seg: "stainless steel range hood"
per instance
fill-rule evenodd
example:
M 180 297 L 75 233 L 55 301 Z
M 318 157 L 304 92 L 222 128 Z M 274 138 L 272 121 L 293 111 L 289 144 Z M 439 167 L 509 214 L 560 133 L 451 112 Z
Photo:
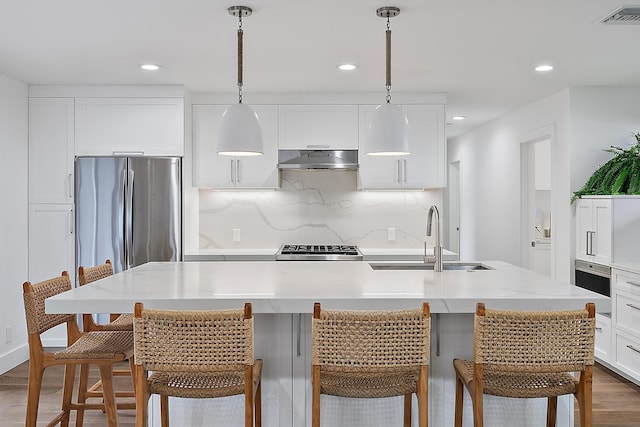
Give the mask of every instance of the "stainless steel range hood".
M 326 149 L 318 150 L 293 150 L 281 149 L 278 153 L 278 168 L 284 170 L 320 170 L 324 169 L 335 170 L 357 170 L 359 166 L 358 161 L 358 150 L 330 150 Z

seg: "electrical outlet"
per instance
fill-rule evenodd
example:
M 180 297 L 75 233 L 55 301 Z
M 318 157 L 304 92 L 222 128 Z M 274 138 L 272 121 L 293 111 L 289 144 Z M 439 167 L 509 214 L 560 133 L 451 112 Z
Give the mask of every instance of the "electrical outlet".
M 10 325 L 5 328 L 5 337 L 6 343 L 10 343 L 12 340 L 12 326 Z
M 388 228 L 387 231 L 387 236 L 389 241 L 395 241 L 396 237 L 396 229 L 394 228 Z
M 240 229 L 234 229 L 232 230 L 233 240 L 235 242 L 240 242 L 241 240 L 241 234 Z

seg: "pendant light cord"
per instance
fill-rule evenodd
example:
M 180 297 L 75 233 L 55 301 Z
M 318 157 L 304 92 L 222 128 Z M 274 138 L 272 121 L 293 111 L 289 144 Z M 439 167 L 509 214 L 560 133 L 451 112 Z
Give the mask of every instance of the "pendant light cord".
M 387 13 L 387 19 L 386 42 L 386 91 L 387 93 L 386 98 L 386 102 L 390 104 L 391 98 L 391 93 L 390 95 L 391 87 L 391 35 L 389 13 Z
M 239 24 L 237 32 L 237 83 L 238 87 L 239 103 L 242 103 L 243 72 L 243 41 L 242 18 L 242 13 L 239 13 Z

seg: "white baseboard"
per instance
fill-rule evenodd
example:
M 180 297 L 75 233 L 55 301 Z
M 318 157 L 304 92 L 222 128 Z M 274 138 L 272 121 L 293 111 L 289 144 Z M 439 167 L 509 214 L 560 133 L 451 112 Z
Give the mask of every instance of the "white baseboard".
M 0 375 L 10 370 L 29 359 L 29 354 L 28 345 L 24 344 L 0 356 Z

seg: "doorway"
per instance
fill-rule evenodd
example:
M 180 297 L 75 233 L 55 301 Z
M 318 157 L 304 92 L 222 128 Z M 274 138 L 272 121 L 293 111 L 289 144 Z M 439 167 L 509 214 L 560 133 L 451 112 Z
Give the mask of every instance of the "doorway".
M 551 196 L 551 135 L 548 134 L 521 144 L 521 203 L 522 207 L 521 224 L 522 248 L 521 263 L 523 267 L 548 276 L 552 276 L 552 265 L 553 261 L 552 250 L 553 232 L 552 227 Z

